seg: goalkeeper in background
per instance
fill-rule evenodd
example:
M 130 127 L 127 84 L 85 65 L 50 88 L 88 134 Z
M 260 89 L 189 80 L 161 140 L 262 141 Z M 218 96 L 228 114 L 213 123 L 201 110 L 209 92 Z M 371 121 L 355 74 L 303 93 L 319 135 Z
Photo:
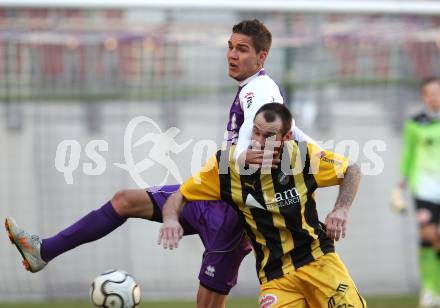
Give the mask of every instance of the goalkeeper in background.
M 421 85 L 421 97 L 425 106 L 424 110 L 405 122 L 404 131 L 404 142 L 401 165 L 403 179 L 398 185 L 394 193 L 393 200 L 400 199 L 396 193 L 403 190 L 408 186 L 414 199 L 416 207 L 416 216 L 419 227 L 420 246 L 419 251 L 419 259 L 421 286 L 420 307 L 440 307 L 440 232 L 439 228 L 440 218 L 440 80 L 436 78 L 430 78 L 423 81 Z

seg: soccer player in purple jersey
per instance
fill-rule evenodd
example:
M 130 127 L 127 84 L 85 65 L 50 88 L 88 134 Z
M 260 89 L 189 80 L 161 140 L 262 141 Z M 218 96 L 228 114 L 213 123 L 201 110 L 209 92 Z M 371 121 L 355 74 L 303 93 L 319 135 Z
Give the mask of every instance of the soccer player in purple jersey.
M 26 269 L 32 272 L 39 272 L 54 258 L 80 245 L 100 239 L 120 226 L 129 218 L 140 218 L 153 221 L 162 222 L 161 209 L 169 197 L 178 189 L 179 185 L 171 185 L 159 188 L 126 190 L 118 191 L 112 199 L 100 208 L 89 213 L 73 224 L 52 237 L 43 238 L 30 234 L 19 227 L 12 218 L 6 218 L 5 224 L 9 237 L 21 254 Z M 187 203 L 180 222 L 184 228 L 184 235 L 198 234 L 205 247 L 199 278 L 200 283 L 197 298 L 197 307 L 224 307 L 230 289 L 236 284 L 239 267 L 243 259 L 251 250 L 250 245 L 244 235 L 244 230 L 238 220 L 236 212 L 227 204 L 222 201 L 199 201 Z M 237 143 L 242 153 L 237 158 L 243 159 L 245 163 L 261 164 L 263 160 L 263 151 L 247 150 L 252 128 L 252 119 L 261 105 L 272 102 L 284 103 L 281 92 L 277 85 L 265 72 L 263 67 L 271 45 L 271 32 L 258 20 L 242 21 L 233 27 L 233 32 L 228 43 L 227 59 L 229 67 L 229 76 L 239 82 L 239 89 L 231 107 L 228 127 L 228 143 L 233 144 Z M 296 128 L 293 132 L 293 138 L 301 141 L 308 137 Z M 214 276 L 212 268 L 216 268 Z

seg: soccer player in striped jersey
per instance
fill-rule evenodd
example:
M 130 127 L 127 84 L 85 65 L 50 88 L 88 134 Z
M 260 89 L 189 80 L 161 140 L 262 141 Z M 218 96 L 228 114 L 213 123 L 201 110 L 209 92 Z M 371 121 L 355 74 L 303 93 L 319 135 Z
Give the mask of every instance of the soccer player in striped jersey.
M 406 121 L 404 129 L 404 143 L 401 166 L 402 180 L 397 191 L 403 190 L 408 184 L 416 206 L 416 215 L 419 228 L 420 245 L 419 250 L 419 259 L 421 286 L 420 307 L 440 307 L 440 236 L 439 232 L 440 216 L 440 91 L 440 80 L 436 78 L 430 78 L 423 81 L 421 87 L 421 96 L 426 109 Z
M 5 224 L 9 236 L 22 255 L 25 266 L 30 272 L 38 272 L 56 257 L 80 245 L 100 239 L 120 226 L 129 218 L 140 218 L 153 221 L 162 222 L 161 209 L 171 194 L 178 191 L 179 185 L 169 185 L 159 188 L 123 190 L 116 193 L 113 198 L 100 208 L 89 213 L 73 224 L 52 237 L 43 238 L 30 234 L 18 226 L 12 218 L 7 218 Z M 227 57 L 229 76 L 239 82 L 239 89 L 230 108 L 229 122 L 227 126 L 228 135 L 227 142 L 231 144 L 239 143 L 243 160 L 247 163 L 261 164 L 263 160 L 263 152 L 259 150 L 247 150 L 252 128 L 252 120 L 256 112 L 261 105 L 274 101 L 282 103 L 283 99 L 280 89 L 266 73 L 263 67 L 273 40 L 269 31 L 259 20 L 242 21 L 234 26 L 228 44 Z M 197 299 L 198 307 L 224 307 L 229 290 L 236 284 L 239 266 L 243 259 L 250 251 L 250 246 L 244 237 L 244 231 L 234 210 L 223 201 L 196 201 L 188 204 L 182 214 L 181 219 L 185 235 L 198 234 L 206 247 L 199 275 L 200 284 Z M 295 127 L 292 134 L 295 139 L 300 141 L 309 138 Z M 212 276 L 212 268 L 216 268 L 216 275 Z
M 222 151 L 211 157 L 201 171 L 182 184 L 178 193 L 169 198 L 163 209 L 163 222 L 159 236 L 159 242 L 166 248 L 175 248 L 183 233 L 178 220 L 185 201 L 206 200 L 224 200 L 238 211 L 240 220 L 252 242 L 256 259 L 257 274 L 260 282 L 260 307 L 362 307 L 366 306 L 346 268 L 336 253 L 333 241 L 345 237 L 348 213 L 357 191 L 360 178 L 360 168 L 356 165 L 349 165 L 346 158 L 305 142 L 301 143 L 291 140 L 292 115 L 285 106 L 275 103 L 262 105 L 254 118 L 252 134 L 252 143 L 263 150 L 268 147 L 275 150 L 277 158 L 281 160 L 279 168 L 266 168 L 251 166 L 247 169 L 239 166 L 234 159 L 235 146 Z M 340 185 L 339 195 L 334 208 L 326 218 L 326 228 L 319 222 L 316 207 L 314 193 L 318 187 L 324 187 Z

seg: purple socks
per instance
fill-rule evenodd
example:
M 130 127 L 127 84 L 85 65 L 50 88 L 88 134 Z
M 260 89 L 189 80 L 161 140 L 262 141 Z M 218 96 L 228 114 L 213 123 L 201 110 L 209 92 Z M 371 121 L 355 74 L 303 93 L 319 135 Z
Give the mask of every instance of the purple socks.
M 94 241 L 103 237 L 117 228 L 127 220 L 120 217 L 113 207 L 110 201 L 109 201 L 99 209 L 93 211 L 83 217 L 72 225 L 52 237 L 43 240 L 41 248 L 41 256 L 44 261 L 48 262 L 59 255 L 78 246 L 88 242 Z

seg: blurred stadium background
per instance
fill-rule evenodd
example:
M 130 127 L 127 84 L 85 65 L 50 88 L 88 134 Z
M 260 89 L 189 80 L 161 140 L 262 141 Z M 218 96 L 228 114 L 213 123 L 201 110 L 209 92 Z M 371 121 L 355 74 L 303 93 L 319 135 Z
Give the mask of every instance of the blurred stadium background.
M 227 75 L 226 48 L 232 25 L 243 19 L 260 18 L 273 33 L 273 46 L 265 69 L 285 90 L 299 127 L 318 141 L 356 140 L 360 147 L 358 162 L 367 167 L 372 164 L 364 152 L 368 140 L 378 139 L 385 141 L 386 151 L 375 150 L 383 161 L 383 170 L 377 174 L 364 176 L 359 194 L 351 212 L 348 237 L 336 246 L 362 292 L 367 295 L 416 293 L 418 289 L 416 229 L 411 215 L 399 216 L 390 212 L 388 202 L 391 189 L 398 178 L 402 122 L 404 117 L 421 106 L 418 97 L 418 83 L 421 78 L 440 74 L 440 2 L 406 1 L 325 1 L 275 1 L 271 5 L 262 0 L 246 1 L 234 6 L 234 2 L 212 2 L 218 6 L 188 1 L 137 2 L 133 1 L 94 1 L 95 5 L 61 1 L 0 1 L 0 217 L 13 216 L 25 228 L 43 236 L 51 235 L 107 201 L 119 189 L 137 186 L 127 172 L 112 165 L 124 161 L 124 131 L 129 121 L 136 116 L 143 115 L 153 119 L 163 131 L 174 125 L 181 130 L 176 140 L 182 143 L 193 138 L 192 145 L 177 155 L 171 155 L 184 179 L 191 174 L 190 163 L 196 140 L 207 139 L 221 143 L 231 102 L 237 86 Z M 198 284 L 197 277 L 203 249 L 198 237 L 185 238 L 178 251 L 165 251 L 156 245 L 158 225 L 131 219 L 122 227 L 102 240 L 77 249 L 54 260 L 44 272 L 31 275 L 22 270 L 18 254 L 9 244 L 6 235 L 0 236 L 0 301 L 86 297 L 92 280 L 97 274 L 109 268 L 122 268 L 133 274 L 141 285 L 144 299 L 193 298 Z M 73 184 L 68 185 L 54 163 L 57 146 L 66 139 L 78 140 L 82 147 L 80 164 L 73 174 Z M 102 139 L 108 142 L 108 151 L 101 153 L 107 162 L 107 168 L 102 174 L 90 176 L 83 174 L 83 163 L 91 163 L 84 150 L 88 141 Z M 243 264 L 233 296 L 256 296 L 258 287 L 252 255 Z M 176 183 L 162 167 L 156 165 L 141 175 L 150 186 L 161 182 Z M 324 217 L 332 206 L 337 191 L 327 189 L 318 193 L 320 217 Z M 149 152 L 147 146 L 136 153 L 138 161 Z

